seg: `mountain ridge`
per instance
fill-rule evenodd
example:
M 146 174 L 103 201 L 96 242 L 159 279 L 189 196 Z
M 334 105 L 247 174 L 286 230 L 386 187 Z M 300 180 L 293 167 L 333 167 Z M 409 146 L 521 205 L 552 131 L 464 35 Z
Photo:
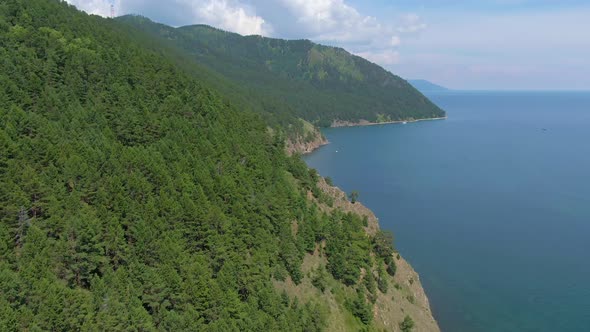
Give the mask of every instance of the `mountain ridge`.
M 288 104 L 296 116 L 320 126 L 328 127 L 335 120 L 357 122 L 361 119 L 376 123 L 381 118 L 389 121 L 440 117 L 444 117 L 444 112 L 404 80 L 369 61 L 352 54 L 341 48 L 316 44 L 308 40 L 286 40 L 253 35 L 245 36 L 204 25 L 193 25 L 175 28 L 154 22 L 142 16 L 124 16 L 117 19 L 155 37 L 163 39 L 188 53 L 193 55 L 196 62 L 231 80 L 263 95 L 269 95 Z

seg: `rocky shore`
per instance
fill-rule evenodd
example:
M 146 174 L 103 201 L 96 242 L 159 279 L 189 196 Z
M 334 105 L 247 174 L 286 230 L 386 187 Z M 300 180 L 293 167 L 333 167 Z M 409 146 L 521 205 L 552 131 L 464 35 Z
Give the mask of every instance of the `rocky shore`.
M 424 121 L 444 120 L 448 117 L 437 117 L 435 118 L 415 119 L 411 118 L 404 120 L 391 121 L 377 122 L 371 122 L 367 120 L 362 119 L 357 122 L 344 121 L 340 120 L 334 120 L 331 125 L 332 128 L 342 127 L 365 126 L 380 125 L 391 124 L 410 123 Z
M 386 331 L 400 331 L 399 322 L 403 321 L 406 316 L 410 316 L 415 324 L 413 331 L 436 332 L 440 331 L 438 324 L 433 316 L 428 298 L 421 284 L 419 275 L 398 252 L 394 257 L 397 267 L 396 275 L 391 278 L 392 291 L 385 294 L 380 293 L 373 308 L 374 321 L 379 329 Z M 329 185 L 322 177 L 319 182 L 319 187 L 324 193 L 333 198 L 333 204 L 329 206 L 324 204 L 318 204 L 326 212 L 337 209 L 367 217 L 368 224 L 365 230 L 368 236 L 373 236 L 380 228 L 378 219 L 372 211 L 359 202 L 351 203 L 347 198 L 346 193 L 337 187 Z M 287 143 L 287 152 L 291 154 L 296 153 L 307 154 L 324 145 L 329 143 L 319 130 L 314 129 L 315 139 L 306 142 L 301 139 Z M 419 119 L 409 119 L 405 121 L 397 121 L 374 123 L 364 120 L 354 123 L 343 121 L 334 121 L 331 127 L 361 126 L 447 119 L 443 118 Z M 334 319 L 328 330 L 339 330 L 344 327 L 336 323 L 340 319 Z M 281 287 L 291 288 L 294 293 L 301 292 L 300 288 L 305 286 L 283 285 Z M 319 259 L 312 254 L 307 260 L 313 262 Z M 339 317 L 338 312 L 333 312 L 334 317 Z M 309 199 L 313 199 L 313 195 L 309 194 Z
M 311 140 L 306 140 L 302 137 L 298 137 L 293 140 L 287 140 L 286 145 L 286 150 L 289 155 L 297 153 L 302 154 L 307 154 L 312 152 L 318 148 L 329 143 L 319 130 L 315 129 L 313 135 L 314 138 Z
M 379 328 L 388 331 L 399 331 L 399 324 L 408 314 L 415 323 L 414 331 L 435 332 L 441 330 L 433 316 L 428 298 L 423 288 L 418 274 L 406 260 L 400 254 L 395 254 L 397 269 L 395 276 L 391 279 L 392 290 L 386 294 L 380 294 L 374 306 L 374 321 Z M 359 202 L 351 203 L 347 198 L 346 193 L 337 187 L 331 186 L 322 178 L 319 183 L 320 190 L 334 198 L 333 206 L 320 205 L 322 209 L 329 211 L 335 209 L 340 209 L 346 212 L 351 212 L 368 218 L 368 225 L 365 230 L 369 236 L 374 235 L 380 228 L 378 219 L 372 211 Z

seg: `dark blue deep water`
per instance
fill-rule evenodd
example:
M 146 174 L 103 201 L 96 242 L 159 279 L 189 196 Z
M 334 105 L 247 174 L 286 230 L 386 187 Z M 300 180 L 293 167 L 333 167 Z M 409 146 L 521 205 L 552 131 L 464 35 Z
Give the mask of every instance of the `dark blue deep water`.
M 448 112 L 448 120 L 394 125 L 331 129 L 324 132 L 331 143 L 305 158 L 308 164 L 346 191 L 359 190 L 361 201 L 377 214 L 382 228 L 392 230 L 396 236 L 395 245 L 420 274 L 437 320 L 444 331 L 590 331 L 590 93 L 577 92 L 533 93 L 514 93 L 455 92 L 429 96 L 433 101 Z

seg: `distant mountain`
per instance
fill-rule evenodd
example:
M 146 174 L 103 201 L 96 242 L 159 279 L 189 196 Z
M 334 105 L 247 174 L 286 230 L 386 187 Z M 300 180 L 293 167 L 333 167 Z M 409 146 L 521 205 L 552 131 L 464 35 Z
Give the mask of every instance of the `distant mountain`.
M 408 83 L 418 90 L 424 93 L 425 92 L 449 91 L 449 89 L 445 87 L 438 85 L 426 80 L 418 79 L 416 80 L 408 80 Z
M 286 40 L 267 38 L 259 36 L 243 36 L 203 25 L 197 25 L 175 28 L 154 22 L 142 16 L 125 16 L 118 19 L 184 52 L 200 65 L 258 96 L 283 102 L 291 109 L 291 114 L 321 126 L 328 126 L 335 120 L 358 122 L 362 119 L 371 122 L 439 117 L 444 116 L 444 112 L 404 80 L 379 66 L 342 49 L 320 45 L 307 40 Z

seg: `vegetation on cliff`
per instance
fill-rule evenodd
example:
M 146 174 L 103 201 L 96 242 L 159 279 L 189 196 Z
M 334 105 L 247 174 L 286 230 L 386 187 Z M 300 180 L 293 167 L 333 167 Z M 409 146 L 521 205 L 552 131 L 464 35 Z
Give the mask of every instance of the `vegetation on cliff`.
M 353 318 L 350 325 L 370 329 L 376 325 L 373 312 L 388 291 L 382 280 L 395 264 L 391 255 L 392 243 L 367 230 L 369 220 L 349 211 L 322 208 L 335 204 L 335 198 L 321 189 L 320 177 L 297 156 L 286 156 L 284 138 L 268 129 L 268 123 L 246 105 L 229 103 L 165 52 L 157 52 L 134 38 L 137 34 L 116 21 L 89 16 L 58 0 L 7 0 L 0 3 L 0 331 L 41 330 L 63 331 L 86 330 L 258 331 L 262 330 L 315 331 L 327 328 L 333 316 L 324 298 L 303 300 L 281 288 L 281 283 L 303 284 L 310 278 L 304 272 L 304 259 L 320 250 L 325 260 L 324 268 L 315 272 L 315 288 L 324 292 L 343 290 L 333 301 Z

